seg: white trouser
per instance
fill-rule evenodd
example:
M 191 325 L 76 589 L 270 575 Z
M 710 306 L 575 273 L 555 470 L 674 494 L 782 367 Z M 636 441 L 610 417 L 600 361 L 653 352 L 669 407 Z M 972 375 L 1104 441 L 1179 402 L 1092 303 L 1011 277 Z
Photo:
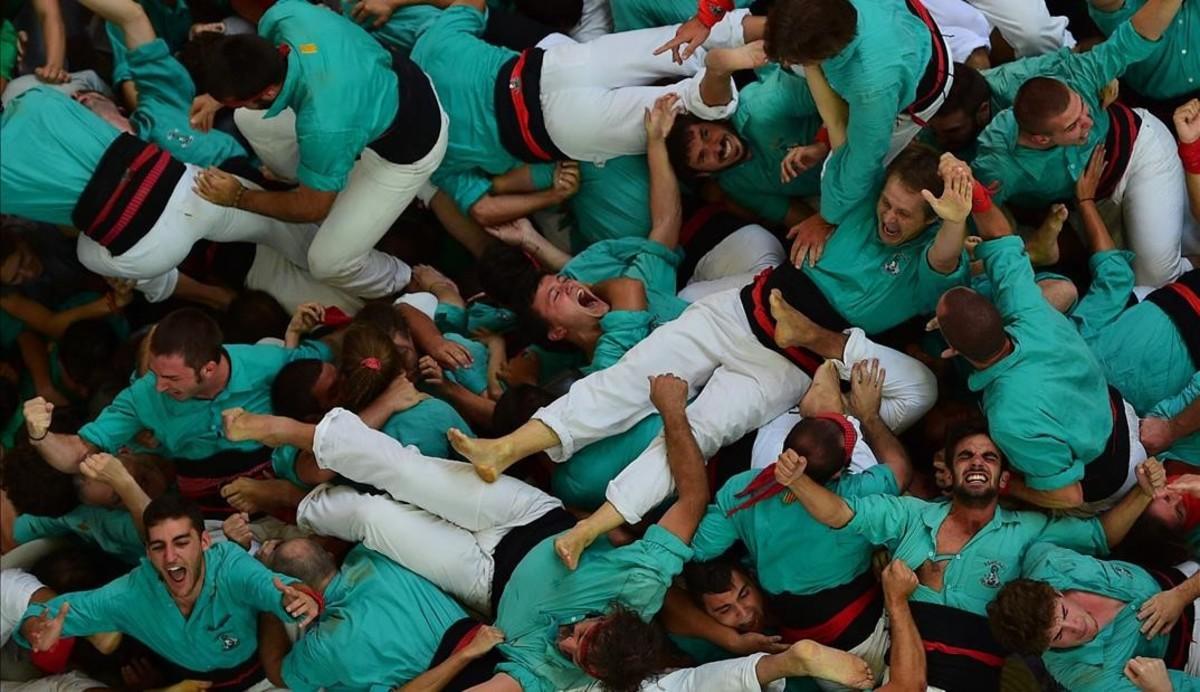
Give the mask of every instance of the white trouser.
M 907 147 L 929 120 L 936 115 L 944 102 L 953 84 L 955 67 L 953 57 L 947 66 L 947 78 L 942 90 L 928 107 L 914 114 L 910 114 L 905 110 L 898 114 L 895 122 L 889 149 L 883 164 L 887 165 Z M 945 36 L 940 36 L 948 52 L 952 52 Z
M 675 63 L 669 52 L 654 56 L 653 51 L 674 37 L 678 25 L 605 35 L 586 43 L 559 43 L 546 49 L 541 73 L 540 100 L 547 131 L 556 146 L 571 159 L 599 163 L 618 156 L 643 153 L 647 150 L 643 114 L 662 95 L 676 92 L 687 111 L 707 120 L 726 119 L 736 110 L 737 94 L 727 105 L 707 106 L 700 94 L 700 84 L 704 74 L 705 50 L 698 50 L 681 65 Z M 741 21 L 748 11 L 731 12 L 714 27 L 704 47 L 736 47 L 743 44 Z M 676 83 L 665 86 L 653 86 L 664 79 L 680 79 Z
M 1044 0 L 970 0 L 971 4 L 986 16 L 990 22 L 1013 48 L 1017 57 L 1027 57 L 1049 53 L 1064 47 L 1073 47 L 1076 41 L 1067 28 L 1067 17 L 1050 15 Z
M 94 689 L 108 689 L 105 685 L 90 678 L 78 671 L 71 671 L 66 673 L 38 678 L 24 682 L 16 682 L 0 681 L 0 692 L 83 692 Z
M 289 314 L 293 314 L 301 303 L 316 302 L 324 306 L 335 306 L 352 316 L 364 305 L 362 300 L 355 296 L 316 280 L 310 273 L 298 267 L 272 248 L 261 244 L 256 247 L 254 260 L 244 280 L 247 288 L 265 291 L 274 297 Z
M 761 692 L 765 690 L 772 692 L 782 692 L 786 685 L 786 680 L 774 680 L 766 686 L 759 684 L 757 676 L 757 663 L 768 654 L 758 653 L 749 656 L 712 662 L 690 668 L 678 669 L 659 677 L 648 679 L 641 684 L 638 692 Z
M 271 118 L 265 118 L 266 110 L 255 110 L 242 107 L 234 110 L 234 122 L 237 128 L 250 144 L 256 155 L 275 176 L 286 181 L 297 182 L 297 173 L 299 165 L 299 149 L 295 131 L 295 112 L 290 108 L 286 108 Z
M 975 7 L 962 0 L 923 0 L 923 4 L 933 17 L 948 45 L 953 62 L 965 62 L 979 47 L 990 51 L 990 39 L 991 27 L 986 16 Z
M 534 415 L 554 431 L 561 444 L 547 451 L 554 461 L 563 461 L 587 444 L 627 430 L 654 410 L 648 396 L 647 377 L 670 372 L 688 381 L 691 395 L 700 392 L 686 409 L 693 433 L 705 458 L 792 407 L 812 384 L 809 376 L 777 352 L 762 345 L 751 331 L 740 298 L 740 291 L 735 289 L 710 296 L 690 305 L 680 317 L 660 327 L 624 355 L 618 363 L 574 383 L 568 393 Z M 931 372 L 916 360 L 868 340 L 860 329 L 851 329 L 842 359 L 847 365 L 877 357 L 888 372 L 881 414 L 889 426 L 918 419 L 936 400 L 936 381 Z M 641 516 L 670 494 L 673 484 L 666 461 L 665 439 L 661 433 L 609 486 L 605 496 L 630 523 L 640 522 Z
M 388 496 L 363 495 L 350 488 L 324 485 L 314 490 L 300 504 L 297 523 L 316 532 L 366 544 L 426 578 L 480 612 L 490 612 L 491 583 L 494 569 L 493 552 L 506 533 L 562 506 L 561 501 L 515 478 L 503 476 L 491 485 L 481 480 L 467 463 L 423 456 L 415 447 L 403 445 L 387 435 L 366 426 L 356 415 L 336 407 L 317 425 L 313 446 L 318 466 L 387 492 Z
M 688 302 L 694 302 L 706 296 L 747 285 L 761 270 L 776 267 L 788 257 L 779 240 L 771 233 L 758 224 L 750 224 L 733 232 L 700 258 L 686 286 L 679 293 L 679 297 Z
M 886 658 L 890 643 L 887 617 L 885 613 L 880 618 L 871 634 L 861 643 L 848 650 L 849 653 L 859 656 L 870 666 L 873 675 L 876 680 L 880 680 L 886 667 Z M 813 679 L 817 686 L 825 692 L 841 692 L 853 689 L 849 687 L 821 679 Z
M 138 289 L 152 302 L 164 300 L 174 292 L 178 279 L 177 266 L 184 261 L 196 241 L 203 240 L 218 242 L 249 242 L 270 246 L 299 267 L 305 268 L 313 226 L 309 224 L 292 224 L 231 207 L 214 205 L 193 192 L 194 179 L 200 168 L 189 164 L 159 218 L 146 235 L 127 251 L 115 257 L 104 247 L 82 233 L 77 240 L 77 255 L 83 265 L 99 275 L 137 280 Z M 252 183 L 242 180 L 243 184 L 254 187 Z
M 1190 254 L 1200 251 L 1200 226 L 1190 213 L 1184 173 L 1177 153 L 1175 140 L 1164 124 L 1147 110 L 1137 108 L 1142 121 L 1125 174 L 1116 186 L 1111 199 L 1121 207 L 1127 243 L 1135 254 L 1133 265 L 1137 285 L 1161 286 L 1174 280 L 1193 267 L 1182 255 L 1180 251 Z
M 1148 459 L 1148 455 L 1140 439 L 1140 420 L 1132 405 L 1123 401 L 1128 433 L 1129 458 L 1125 478 L 1120 488 L 1107 498 L 1082 504 L 1081 509 L 1088 512 L 1097 513 L 1107 510 L 1113 506 L 1131 490 L 1137 485 L 1136 468 Z
M 797 408 L 793 408 L 758 429 L 751 451 L 751 469 L 762 469 L 777 461 L 784 448 L 786 438 L 796 424 L 803 420 Z M 856 432 L 857 436 L 848 468 L 849 473 L 861 473 L 879 464 L 878 460 L 863 436 L 860 422 L 852 416 L 845 416 Z
M 1194 619 L 1188 657 L 1184 672 L 1195 677 L 1200 677 L 1200 599 L 1192 603 Z M 1176 566 L 1188 577 L 1194 576 L 1200 568 L 1200 564 L 1194 561 L 1190 561 Z

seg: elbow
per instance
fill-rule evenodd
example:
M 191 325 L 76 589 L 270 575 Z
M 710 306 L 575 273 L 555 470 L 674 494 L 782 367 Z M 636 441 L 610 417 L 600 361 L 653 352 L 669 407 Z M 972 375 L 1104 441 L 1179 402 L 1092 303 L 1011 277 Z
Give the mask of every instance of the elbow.
M 482 226 L 493 226 L 514 220 L 516 217 L 503 214 L 493 195 L 487 194 L 469 208 L 469 214 L 472 220 Z

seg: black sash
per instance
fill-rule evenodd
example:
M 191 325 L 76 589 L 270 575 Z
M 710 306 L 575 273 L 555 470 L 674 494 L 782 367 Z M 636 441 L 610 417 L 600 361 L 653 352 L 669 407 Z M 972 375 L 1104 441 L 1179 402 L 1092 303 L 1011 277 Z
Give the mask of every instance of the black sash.
M 393 52 L 393 68 L 397 77 L 399 97 L 397 112 L 391 125 L 381 136 L 367 145 L 380 156 L 391 163 L 403 165 L 415 163 L 429 154 L 437 142 L 442 127 L 441 112 L 433 86 L 425 73 L 406 56 Z
M 847 583 L 807 595 L 783 593 L 769 597 L 769 610 L 776 615 L 781 632 L 789 642 L 810 639 L 825 645 L 844 650 L 852 649 L 867 640 L 875 629 L 883 613 L 882 591 L 872 572 L 868 569 Z
M 962 690 L 977 692 L 999 691 L 1001 672 L 1006 653 L 993 637 L 986 617 L 951 607 L 910 600 L 909 606 L 918 629 L 921 635 L 927 663 L 927 680 L 929 685 L 955 692 Z
M 1085 465 L 1085 474 L 1081 482 L 1085 502 L 1094 502 L 1111 497 L 1117 493 L 1128 478 L 1129 472 L 1130 450 L 1128 421 L 1125 412 L 1123 396 L 1110 384 L 1109 388 L 1109 400 L 1113 423 L 1110 436 L 1103 453 Z
M 226 450 L 202 459 L 173 459 L 177 482 L 182 496 L 197 503 L 206 519 L 223 519 L 238 512 L 219 494 L 221 487 L 237 478 L 246 477 L 260 480 L 273 478 L 270 448 L 261 447 L 250 451 Z
M 499 70 L 494 91 L 494 105 L 500 140 L 505 149 L 516 158 L 529 163 L 537 163 L 569 159 L 555 145 L 546 129 L 540 101 L 540 80 L 544 51 L 539 48 L 532 48 L 511 59 Z
M 945 43 L 942 39 L 940 30 L 932 16 L 919 0 L 906 0 L 906 4 L 910 12 L 918 18 L 929 30 L 932 48 L 932 56 L 916 88 L 916 99 L 904 111 L 916 120 L 916 115 L 934 105 L 949 89 L 951 57 Z M 923 127 L 925 122 L 918 122 Z
M 572 528 L 576 522 L 576 518 L 561 507 L 556 507 L 529 523 L 511 530 L 502 538 L 493 553 L 494 570 L 492 582 L 491 603 L 493 614 L 497 610 L 503 591 L 516 568 L 528 553 L 545 539 Z
M 229 668 L 202 672 L 190 670 L 163 658 L 165 668 L 169 678 L 177 681 L 188 680 L 208 681 L 214 684 L 208 690 L 218 690 L 222 692 L 240 692 L 261 682 L 265 677 L 257 651 L 239 665 Z
M 491 679 L 495 673 L 495 667 L 506 660 L 497 649 L 494 648 L 485 655 L 472 661 L 442 688 L 450 692 L 458 692 L 483 683 Z M 431 669 L 448 659 L 460 646 L 465 644 L 471 634 L 482 624 L 471 618 L 464 618 L 451 626 L 444 634 L 428 667 Z
M 787 357 L 792 363 L 811 376 L 823 361 L 822 357 L 806 349 L 800 348 L 781 349 L 774 343 L 775 321 L 770 312 L 769 297 L 771 290 L 778 288 L 787 302 L 817 324 L 830 330 L 841 331 L 851 326 L 832 306 L 809 276 L 786 260 L 776 268 L 766 270 L 758 275 L 753 282 L 742 289 L 741 300 L 752 331 L 763 345 Z
M 1147 296 L 1146 300 L 1156 305 L 1165 312 L 1172 321 L 1186 344 L 1194 366 L 1200 363 L 1200 269 L 1193 269 L 1180 277 L 1173 283 L 1159 288 Z
M 1111 123 L 1106 139 L 1105 164 L 1096 193 L 1096 198 L 1107 198 L 1112 195 L 1118 183 L 1126 172 L 1142 119 L 1134 110 L 1119 102 L 1114 102 L 1106 108 Z

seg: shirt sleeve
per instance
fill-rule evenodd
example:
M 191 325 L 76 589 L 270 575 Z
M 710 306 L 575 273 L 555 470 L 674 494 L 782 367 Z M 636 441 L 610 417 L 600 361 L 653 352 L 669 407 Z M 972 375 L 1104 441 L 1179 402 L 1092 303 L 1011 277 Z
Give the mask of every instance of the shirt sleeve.
M 358 155 L 367 144 L 365 130 L 333 130 L 311 125 L 304 127 L 303 120 L 298 118 L 297 127 L 300 158 L 296 176 L 301 183 L 315 190 L 331 192 L 338 191 L 345 187 L 351 170 Z
M 1102 524 L 1095 518 L 1058 517 L 1049 520 L 1038 537 L 1042 541 L 1052 543 L 1056 546 L 1073 550 L 1086 555 L 1105 556 L 1109 551 L 1107 537 Z
M 1084 464 L 1076 460 L 1066 442 L 1043 434 L 1036 425 L 1022 425 L 1017 421 L 1006 420 L 998 421 L 999 416 L 991 416 L 993 438 L 999 447 L 1004 450 L 1013 466 L 1023 474 L 1026 485 L 1032 489 L 1042 491 L 1051 491 L 1066 487 L 1082 480 L 1085 472 Z
M 858 497 L 866 497 L 874 495 L 880 495 L 899 496 L 900 490 L 895 475 L 891 468 L 884 464 L 880 463 L 863 472 L 856 474 L 844 474 L 838 485 L 838 492 L 843 498 Z
M 722 498 L 718 495 L 718 502 L 709 505 L 705 515 L 699 525 L 692 541 L 692 547 L 696 560 L 703 561 L 714 559 L 724 553 L 739 539 L 739 534 L 731 517 L 727 516 L 727 509 L 723 506 Z
M 431 180 L 436 187 L 449 195 L 461 212 L 469 217 L 471 208 L 491 190 L 492 184 L 491 179 L 476 170 L 466 171 L 445 171 L 439 170 L 433 174 Z
M 156 39 L 128 53 L 128 70 L 138 90 L 138 109 L 162 109 L 188 115 L 195 93 L 195 87 L 189 74 L 170 53 L 166 44 L 162 39 Z
M 1032 266 L 1025 251 L 1022 239 L 1017 236 L 1009 236 L 981 243 L 976 250 L 976 258 L 982 260 L 987 274 L 993 285 L 993 302 L 1007 323 L 1022 313 L 1054 310 L 1045 300 L 1036 283 Z
M 138 433 L 147 427 L 138 415 L 134 401 L 136 388 L 154 387 L 150 381 L 155 375 L 148 373 L 125 389 L 121 391 L 109 406 L 102 410 L 97 418 L 80 429 L 78 434 L 81 439 L 105 451 L 114 452 Z
M 874 204 L 873 196 L 877 191 L 885 170 L 880 164 L 885 158 L 889 149 L 896 113 L 894 99 L 888 98 L 889 94 L 878 94 L 854 100 L 850 105 L 846 143 L 830 156 L 822 176 L 820 208 L 821 216 L 831 224 L 838 225 L 860 204 Z
M 1147 417 L 1170 418 L 1176 416 L 1200 396 L 1200 371 L 1193 375 L 1184 389 L 1174 396 L 1166 398 L 1153 406 L 1147 414 Z
M 66 517 L 47 517 L 22 514 L 15 519 L 13 526 L 13 536 L 17 543 L 24 544 L 41 538 L 72 535 L 73 531 L 70 520 Z
M 1089 265 L 1093 279 L 1087 293 L 1082 297 L 1070 316 L 1082 336 L 1087 339 L 1115 320 L 1126 308 L 1135 283 L 1131 262 L 1134 256 L 1133 252 L 1118 250 L 1109 250 L 1092 255 L 1089 259 Z
M 230 548 L 220 567 L 223 575 L 232 586 L 230 593 L 235 594 L 241 602 L 261 612 L 272 613 L 284 623 L 295 622 L 294 618 L 283 609 L 282 594 L 274 587 L 274 578 L 278 578 L 285 584 L 292 584 L 297 582 L 295 578 L 272 572 L 240 548 Z
M 856 533 L 875 545 L 881 545 L 893 549 L 912 523 L 920 520 L 918 500 L 887 495 L 873 495 L 868 497 L 848 498 L 844 499 L 854 513 L 854 518 L 842 529 Z
M 1075 54 L 1072 60 L 1066 62 L 1067 74 L 1061 75 L 1075 82 L 1076 87 L 1093 95 L 1097 94 L 1107 83 L 1123 74 L 1129 65 L 1139 62 L 1153 54 L 1157 44 L 1141 36 L 1129 22 L 1124 22 L 1117 27 L 1107 39 L 1086 52 Z
M 122 30 L 111 22 L 106 22 L 105 29 L 111 46 L 113 63 L 111 83 L 116 87 L 122 82 L 132 79 L 132 75 L 128 63 L 128 52 Z
M 98 589 L 61 595 L 43 603 L 32 603 L 26 610 L 20 622 L 47 612 L 53 617 L 64 601 L 70 604 L 63 626 L 62 637 L 88 636 L 103 632 L 128 632 L 122 618 L 122 614 L 136 610 L 126 602 L 131 595 L 136 598 L 135 580 L 136 572 L 124 576 Z M 25 638 L 18 627 L 12 636 L 21 647 L 30 648 L 29 642 Z
M 675 576 L 681 572 L 684 564 L 694 557 L 693 549 L 669 531 L 656 524 L 650 527 L 642 539 L 606 554 L 605 559 L 616 565 L 624 576 L 624 584 L 613 584 L 622 601 L 645 618 L 651 617 L 661 608 L 663 599 Z

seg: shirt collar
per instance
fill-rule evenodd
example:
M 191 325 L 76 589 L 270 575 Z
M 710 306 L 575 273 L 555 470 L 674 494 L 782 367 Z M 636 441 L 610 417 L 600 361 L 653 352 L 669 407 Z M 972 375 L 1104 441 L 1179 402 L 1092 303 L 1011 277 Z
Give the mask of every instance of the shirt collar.
M 1021 346 L 1019 341 L 1009 332 L 1008 337 L 1012 341 L 1013 349 L 1009 354 L 999 361 L 984 369 L 971 373 L 968 377 L 968 388 L 975 393 L 981 391 L 1001 377 L 1017 365 L 1021 358 Z
M 276 116 L 286 108 L 291 107 L 298 96 L 300 77 L 300 71 L 298 53 L 294 48 L 287 54 L 287 70 L 281 90 L 267 110 L 264 117 L 269 118 Z

